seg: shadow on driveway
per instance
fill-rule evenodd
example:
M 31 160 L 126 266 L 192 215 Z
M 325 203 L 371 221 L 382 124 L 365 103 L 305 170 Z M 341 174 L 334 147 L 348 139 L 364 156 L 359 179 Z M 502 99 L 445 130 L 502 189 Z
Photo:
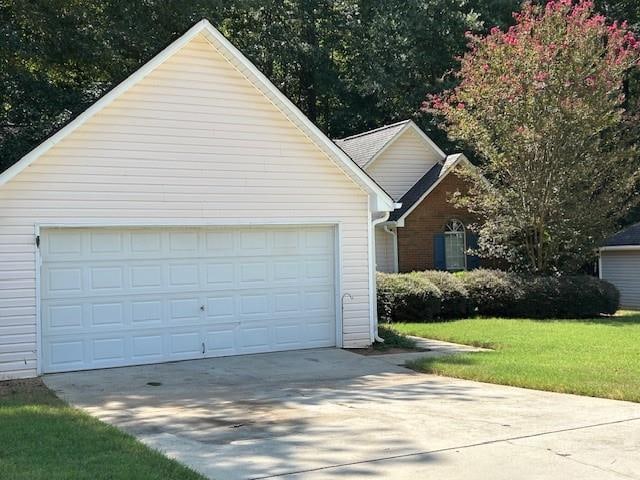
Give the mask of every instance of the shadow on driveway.
M 290 478 L 408 478 L 439 473 L 455 479 L 454 472 L 460 472 L 463 479 L 476 472 L 464 457 L 500 442 L 501 456 L 511 449 L 524 449 L 520 464 L 514 464 L 515 471 L 503 470 L 485 473 L 501 479 L 500 473 L 522 473 L 522 468 L 545 461 L 546 468 L 560 461 L 561 475 L 589 477 L 589 468 L 603 475 L 602 469 L 565 460 L 569 458 L 550 454 L 548 448 L 536 449 L 513 444 L 538 435 L 618 421 L 640 418 L 640 405 L 513 388 L 419 374 L 372 357 L 367 357 L 336 349 L 320 349 L 190 361 L 165 364 L 49 375 L 45 377 L 46 384 L 65 400 L 133 434 L 147 444 L 217 480 L 283 477 Z M 636 474 L 640 468 L 636 455 L 627 456 L 621 447 L 616 468 Z M 610 461 L 611 454 L 596 442 L 603 464 Z M 631 449 L 640 447 L 638 433 L 620 441 L 632 441 Z M 603 435 L 604 444 L 612 439 Z M 553 461 L 543 458 L 552 455 Z

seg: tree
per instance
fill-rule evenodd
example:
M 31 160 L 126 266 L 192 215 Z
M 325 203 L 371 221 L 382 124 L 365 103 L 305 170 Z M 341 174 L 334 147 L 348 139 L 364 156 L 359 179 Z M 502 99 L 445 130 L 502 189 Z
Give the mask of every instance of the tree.
M 639 200 L 638 189 L 640 173 L 633 129 L 638 120 L 625 109 L 624 81 L 638 65 L 640 45 L 625 23 L 607 23 L 605 17 L 595 14 L 590 0 L 559 0 L 550 2 L 544 7 L 527 4 L 515 18 L 516 24 L 505 31 L 495 28 L 486 36 L 470 36 L 470 51 L 462 58 L 458 86 L 441 95 L 429 98 L 425 107 L 436 111 L 451 137 L 468 142 L 483 159 L 477 171 L 468 173 L 472 186 L 470 196 L 457 198 L 483 219 L 478 225 L 481 255 L 504 258 L 516 267 L 536 272 L 574 271 L 593 255 L 595 247 L 615 229 L 616 222 Z

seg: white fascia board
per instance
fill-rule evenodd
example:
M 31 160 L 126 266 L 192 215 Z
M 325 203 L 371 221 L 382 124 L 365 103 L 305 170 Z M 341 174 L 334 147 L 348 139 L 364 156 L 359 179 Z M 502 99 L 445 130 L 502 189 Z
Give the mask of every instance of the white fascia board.
M 456 157 L 448 168 L 442 171 L 436 182 L 421 196 L 419 200 L 414 203 L 396 222 L 398 227 L 404 227 L 404 222 L 407 216 L 411 214 L 419 204 L 423 202 L 426 197 L 441 183 L 443 179 L 461 163 L 463 163 L 473 169 L 473 166 L 463 153 L 458 153 L 447 157 L 447 159 Z
M 6 183 L 26 168 L 38 158 L 125 92 L 169 58 L 199 33 L 203 33 L 212 45 L 231 63 L 317 146 L 355 182 L 371 195 L 376 197 L 376 205 L 380 211 L 394 211 L 394 200 L 349 157 L 327 137 L 235 47 L 207 20 L 204 18 L 152 59 L 97 101 L 67 125 L 26 155 L 15 164 L 0 175 L 0 186 Z
M 600 252 L 615 251 L 640 251 L 640 245 L 622 245 L 620 246 L 604 246 L 599 248 Z
M 382 146 L 370 160 L 363 165 L 363 168 L 368 168 L 394 143 L 409 129 L 414 130 L 418 135 L 429 147 L 433 148 L 440 157 L 440 161 L 444 160 L 447 156 L 417 125 L 413 120 L 409 120 L 397 133 Z

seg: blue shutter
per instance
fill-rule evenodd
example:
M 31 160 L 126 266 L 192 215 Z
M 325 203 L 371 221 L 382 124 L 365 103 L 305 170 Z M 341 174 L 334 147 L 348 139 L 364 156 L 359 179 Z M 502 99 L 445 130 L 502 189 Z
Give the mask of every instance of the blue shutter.
M 440 270 L 446 270 L 445 245 L 445 237 L 443 233 L 439 233 L 434 235 L 433 241 L 434 249 L 434 265 L 435 269 Z
M 471 232 L 467 232 L 467 239 L 466 237 L 467 245 L 468 250 L 476 250 L 478 247 L 478 236 Z M 480 258 L 475 255 L 467 255 L 467 269 L 469 270 L 476 269 L 480 267 Z

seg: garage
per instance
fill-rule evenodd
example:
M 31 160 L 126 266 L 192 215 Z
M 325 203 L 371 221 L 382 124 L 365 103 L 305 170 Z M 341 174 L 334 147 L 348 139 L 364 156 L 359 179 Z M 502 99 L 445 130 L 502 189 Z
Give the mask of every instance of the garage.
M 381 223 L 397 206 L 393 199 L 320 130 L 208 22 L 204 19 L 29 153 L 0 174 L 0 380 L 33 377 L 41 374 L 320 347 L 366 348 L 375 340 L 377 324 L 375 286 L 375 223 Z
M 41 235 L 41 283 L 43 372 L 57 372 L 242 354 L 336 346 L 335 269 L 335 234 L 332 226 L 279 227 L 149 228 L 43 228 Z
M 600 249 L 600 255 L 599 266 L 600 278 L 612 283 L 620 291 L 620 307 L 631 309 L 640 309 L 640 223 L 636 223 L 617 233 L 608 238 Z

